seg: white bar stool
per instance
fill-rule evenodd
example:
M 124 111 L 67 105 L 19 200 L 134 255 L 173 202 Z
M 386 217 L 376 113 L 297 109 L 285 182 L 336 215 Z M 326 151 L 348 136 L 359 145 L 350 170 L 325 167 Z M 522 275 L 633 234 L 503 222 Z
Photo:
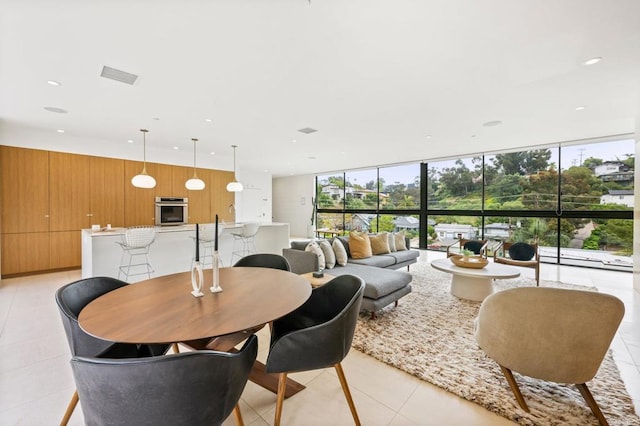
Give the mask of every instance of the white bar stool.
M 240 259 L 250 254 L 256 253 L 257 251 L 255 244 L 254 238 L 259 229 L 259 223 L 255 222 L 243 224 L 242 228 L 230 231 L 234 238 L 234 245 L 231 258 L 231 264 L 234 264 L 234 258 Z
M 127 282 L 131 276 L 147 274 L 149 279 L 154 271 L 148 257 L 150 246 L 154 242 L 156 232 L 154 227 L 142 226 L 137 227 L 130 227 L 126 229 L 121 242 L 115 242 L 121 246 L 123 250 L 121 258 L 121 263 L 119 269 L 118 278 L 119 280 L 122 274 Z M 134 273 L 131 273 L 131 268 L 134 268 Z
M 199 224 L 199 231 L 200 253 L 200 263 L 204 269 L 209 265 L 212 269 L 213 261 L 213 256 L 215 241 L 215 224 Z M 219 225 L 218 232 L 218 238 L 220 241 L 220 236 L 224 228 Z M 192 259 L 192 263 L 191 268 L 193 269 L 195 262 L 195 255 Z M 225 266 L 222 263 L 221 258 L 219 258 L 219 267 Z M 195 242 L 195 235 L 191 237 Z

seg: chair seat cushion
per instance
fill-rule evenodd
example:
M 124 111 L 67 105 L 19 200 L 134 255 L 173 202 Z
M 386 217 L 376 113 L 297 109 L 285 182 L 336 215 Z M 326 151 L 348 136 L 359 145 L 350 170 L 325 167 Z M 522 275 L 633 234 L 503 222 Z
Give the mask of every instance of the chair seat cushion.
M 480 254 L 480 250 L 481 250 L 483 245 L 482 242 L 478 241 L 469 241 L 465 243 L 463 248 L 470 251 L 474 252 L 476 254 Z
M 535 249 L 530 245 L 522 242 L 519 242 L 512 245 L 508 250 L 510 258 L 514 260 L 523 261 L 529 261 L 534 257 L 535 253 Z

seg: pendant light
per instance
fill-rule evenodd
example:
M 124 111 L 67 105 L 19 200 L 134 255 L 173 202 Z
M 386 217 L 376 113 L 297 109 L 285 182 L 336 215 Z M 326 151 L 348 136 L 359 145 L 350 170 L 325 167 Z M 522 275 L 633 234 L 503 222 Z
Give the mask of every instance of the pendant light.
M 135 187 L 148 189 L 156 187 L 156 182 L 154 178 L 147 173 L 146 168 L 146 133 L 149 131 L 146 129 L 139 130 L 143 133 L 143 168 L 140 174 L 134 176 L 131 180 L 132 185 Z
M 226 189 L 230 192 L 241 192 L 243 189 L 243 185 L 239 182 L 236 179 L 236 155 L 235 157 L 237 145 L 232 145 L 232 147 L 234 151 L 234 181 L 228 183 Z
M 205 182 L 197 177 L 196 170 L 196 143 L 199 139 L 193 138 L 192 139 L 194 147 L 194 173 L 192 178 L 186 181 L 185 185 L 186 189 L 191 190 L 203 190 L 205 187 Z

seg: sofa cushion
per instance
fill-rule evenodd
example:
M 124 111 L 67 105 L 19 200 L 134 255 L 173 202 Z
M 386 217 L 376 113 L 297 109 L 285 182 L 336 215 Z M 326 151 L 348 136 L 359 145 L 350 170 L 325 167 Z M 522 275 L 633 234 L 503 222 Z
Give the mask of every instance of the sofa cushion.
M 372 252 L 371 245 L 369 237 L 367 233 L 352 231 L 349 238 L 349 245 L 350 257 L 354 259 L 360 259 L 367 258 L 372 256 Z
M 398 232 L 394 234 L 394 235 L 396 250 L 399 251 L 406 250 L 408 249 L 406 245 L 404 232 Z
M 336 266 L 329 274 L 337 276 L 348 274 L 356 275 L 362 278 L 366 282 L 364 293 L 364 298 L 374 299 L 378 299 L 405 287 L 411 282 L 412 278 L 411 274 L 403 271 L 375 268 L 349 263 L 346 267 Z
M 387 255 L 377 255 L 362 259 L 355 259 L 351 258 L 348 260 L 349 264 L 355 264 L 375 267 L 382 268 L 390 267 L 396 263 L 396 259 L 394 257 Z
M 337 238 L 333 240 L 332 245 L 336 259 L 336 263 L 341 266 L 345 266 L 348 261 L 348 256 L 344 244 Z
M 318 258 L 318 264 L 320 269 L 324 269 L 326 265 L 325 257 L 323 252 L 319 245 L 316 241 L 312 241 L 310 242 L 309 242 L 305 249 L 306 252 L 311 252 L 315 254 Z
M 534 257 L 535 253 L 535 249 L 530 245 L 526 243 L 521 242 L 517 242 L 510 247 L 508 251 L 510 258 L 515 260 L 522 261 L 526 261 L 530 260 Z
M 371 245 L 372 254 L 374 255 L 390 253 L 388 238 L 388 232 L 382 232 L 375 235 L 369 237 Z
M 420 253 L 416 250 L 406 250 L 402 251 L 398 251 L 384 255 L 379 257 L 390 257 L 394 259 L 394 264 L 401 263 L 413 260 L 418 258 Z
M 330 242 L 326 240 L 321 240 L 319 245 L 323 252 L 325 259 L 325 264 L 327 269 L 331 269 L 335 266 L 336 262 L 336 258 Z
M 295 240 L 290 242 L 290 245 L 292 249 L 300 250 L 304 251 L 309 243 L 312 241 L 310 240 Z

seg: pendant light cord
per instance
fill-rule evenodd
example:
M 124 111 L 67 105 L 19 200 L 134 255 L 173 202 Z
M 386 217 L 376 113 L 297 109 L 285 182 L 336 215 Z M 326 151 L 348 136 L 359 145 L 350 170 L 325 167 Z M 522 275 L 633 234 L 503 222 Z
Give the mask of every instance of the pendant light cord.
M 194 178 L 196 175 L 196 142 L 199 140 L 196 138 L 192 138 L 193 143 L 194 161 L 194 167 L 193 165 L 194 171 Z

